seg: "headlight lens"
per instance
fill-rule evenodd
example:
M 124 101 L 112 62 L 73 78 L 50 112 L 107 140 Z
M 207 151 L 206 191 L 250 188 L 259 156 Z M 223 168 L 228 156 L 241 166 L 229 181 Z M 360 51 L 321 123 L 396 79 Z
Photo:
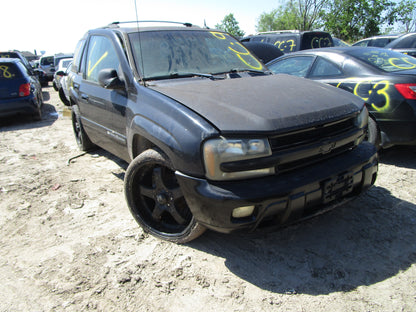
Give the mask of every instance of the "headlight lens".
M 228 180 L 262 176 L 272 174 L 274 173 L 274 167 L 243 171 L 229 172 L 225 172 L 220 169 L 221 164 L 236 161 L 246 160 L 268 156 L 272 154 L 268 139 L 232 139 L 218 138 L 209 140 L 204 143 L 203 152 L 207 178 L 213 180 Z
M 366 107 L 364 106 L 360 113 L 357 116 L 355 120 L 355 125 L 359 128 L 363 128 L 367 126 L 368 122 L 368 111 Z

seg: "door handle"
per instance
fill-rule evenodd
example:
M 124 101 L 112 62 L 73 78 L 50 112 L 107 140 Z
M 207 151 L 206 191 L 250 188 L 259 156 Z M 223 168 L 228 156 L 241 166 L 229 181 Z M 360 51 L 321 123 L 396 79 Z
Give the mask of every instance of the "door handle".
M 73 83 L 74 90 L 75 89 L 79 89 L 80 85 L 81 84 L 75 83 Z

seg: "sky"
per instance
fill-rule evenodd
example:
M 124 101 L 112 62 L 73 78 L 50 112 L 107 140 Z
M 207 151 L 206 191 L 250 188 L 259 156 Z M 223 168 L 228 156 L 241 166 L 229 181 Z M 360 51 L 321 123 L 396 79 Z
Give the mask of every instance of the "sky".
M 77 42 L 88 30 L 106 25 L 115 21 L 136 21 L 136 7 L 139 20 L 153 20 L 187 22 L 203 27 L 205 22 L 208 27 L 213 28 L 222 21 L 225 16 L 232 13 L 246 35 L 255 33 L 255 27 L 260 16 L 264 12 L 268 13 L 279 6 L 285 0 L 278 0 L 274 1 L 266 0 L 249 1 L 245 0 L 211 0 L 207 1 L 191 0 L 136 0 L 135 6 L 135 0 L 73 0 L 69 1 L 57 0 L 43 0 L 39 1 L 27 0 L 8 0 L 7 8 L 0 18 L 0 51 L 13 50 L 28 51 L 39 54 L 43 51 L 50 55 L 61 52 L 70 53 L 74 51 Z

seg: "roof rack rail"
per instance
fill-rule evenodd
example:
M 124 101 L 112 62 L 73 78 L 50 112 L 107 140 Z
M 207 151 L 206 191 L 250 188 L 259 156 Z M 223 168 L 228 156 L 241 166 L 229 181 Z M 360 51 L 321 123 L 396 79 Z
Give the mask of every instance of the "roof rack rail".
M 177 24 L 182 25 L 186 27 L 192 27 L 193 25 L 193 24 L 185 22 L 164 21 L 156 20 L 141 20 L 139 21 L 126 21 L 120 22 L 118 21 L 110 23 L 107 27 L 118 27 L 118 25 L 123 24 L 129 24 L 148 23 L 160 23 Z
M 269 31 L 255 33 L 258 35 L 263 34 L 272 34 L 289 33 L 298 33 L 301 31 L 297 30 L 277 30 L 275 31 Z

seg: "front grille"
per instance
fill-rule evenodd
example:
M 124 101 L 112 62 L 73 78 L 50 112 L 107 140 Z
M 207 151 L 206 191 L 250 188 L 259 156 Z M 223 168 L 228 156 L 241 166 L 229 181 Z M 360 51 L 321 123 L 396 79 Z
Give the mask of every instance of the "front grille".
M 327 124 L 321 125 L 287 134 L 276 136 L 269 139 L 273 153 L 290 148 L 297 146 L 305 145 L 309 144 L 330 138 L 349 131 L 354 128 L 354 120 L 351 118 L 347 118 L 339 121 Z
M 311 165 L 316 163 L 343 153 L 354 148 L 357 144 L 364 136 L 364 131 L 354 126 L 354 118 L 348 118 L 328 124 L 313 127 L 291 133 L 283 134 L 269 138 L 273 154 L 271 157 L 276 160 L 276 174 L 288 171 Z

